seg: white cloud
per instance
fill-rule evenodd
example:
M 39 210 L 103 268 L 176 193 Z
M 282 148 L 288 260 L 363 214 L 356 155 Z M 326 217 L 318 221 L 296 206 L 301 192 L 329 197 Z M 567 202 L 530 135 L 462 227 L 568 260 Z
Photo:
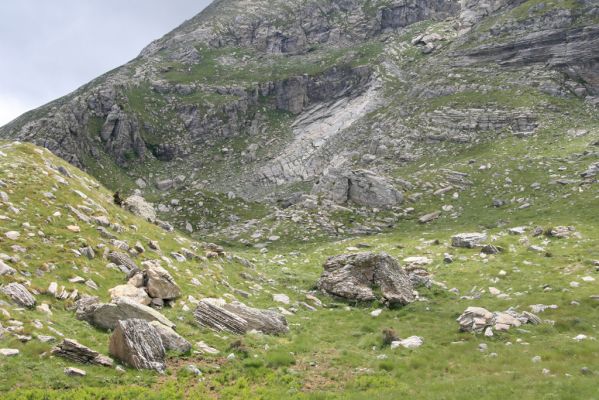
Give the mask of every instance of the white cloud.
M 26 104 L 18 99 L 17 98 L 0 95 L 0 127 L 8 123 L 30 109 L 35 106 L 31 104 Z

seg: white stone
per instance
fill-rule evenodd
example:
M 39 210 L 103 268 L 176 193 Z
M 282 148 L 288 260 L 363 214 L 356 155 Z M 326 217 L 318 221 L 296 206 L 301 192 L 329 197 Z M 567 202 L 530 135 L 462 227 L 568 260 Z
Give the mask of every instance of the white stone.
M 383 310 L 381 309 L 377 309 L 373 311 L 369 314 L 373 317 L 377 317 L 381 314 Z
M 4 349 L 0 349 L 0 355 L 8 357 L 17 355 L 20 353 L 18 349 L 12 349 L 2 348 Z
M 289 303 L 290 305 L 290 300 L 288 296 L 284 294 L 274 294 L 273 297 L 273 301 L 288 305 Z

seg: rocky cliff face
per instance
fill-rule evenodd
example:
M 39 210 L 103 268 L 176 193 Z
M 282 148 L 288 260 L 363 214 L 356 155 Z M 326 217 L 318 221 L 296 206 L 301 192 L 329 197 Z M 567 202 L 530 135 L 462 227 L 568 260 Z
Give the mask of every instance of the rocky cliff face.
M 169 202 L 172 190 L 190 201 L 206 191 L 224 193 L 233 198 L 268 200 L 299 190 L 306 192 L 329 170 L 352 171 L 366 169 L 377 175 L 392 175 L 394 168 L 432 153 L 444 154 L 454 145 L 466 146 L 504 134 L 526 136 L 553 127 L 577 100 L 581 107 L 595 107 L 598 102 L 598 4 L 593 0 L 567 2 L 450 0 L 402 1 L 383 0 L 265 1 L 220 0 L 164 37 L 150 44 L 135 60 L 59 100 L 23 116 L 0 129 L 0 137 L 30 141 L 47 148 L 73 164 L 87 169 L 113 188 L 128 190 L 138 187 L 158 201 Z M 165 190 L 158 182 L 176 181 Z

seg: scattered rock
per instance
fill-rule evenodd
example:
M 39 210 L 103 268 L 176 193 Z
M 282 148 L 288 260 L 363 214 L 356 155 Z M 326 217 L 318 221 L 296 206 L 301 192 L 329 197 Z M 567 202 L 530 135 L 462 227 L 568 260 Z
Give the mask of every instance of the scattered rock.
M 21 352 L 17 349 L 13 349 L 3 348 L 1 349 L 0 350 L 0 354 L 1 356 L 10 357 L 18 355 Z
M 83 377 L 87 375 L 86 371 L 84 371 L 84 370 L 72 367 L 67 367 L 64 369 L 64 373 L 69 376 L 78 377 Z
M 412 336 L 402 340 L 392 342 L 391 344 L 391 348 L 394 349 L 400 347 L 411 349 L 417 348 L 423 345 L 423 338 L 418 336 Z
M 536 315 L 526 312 L 520 314 L 512 310 L 504 312 L 492 312 L 480 307 L 468 307 L 463 314 L 458 317 L 457 321 L 460 326 L 460 330 L 464 332 L 470 332 L 481 333 L 485 332 L 488 327 L 500 331 L 506 331 L 513 327 L 518 327 L 525 323 L 536 324 L 542 322 Z
M 152 223 L 156 222 L 156 212 L 152 204 L 148 203 L 144 198 L 138 195 L 134 195 L 127 198 L 123 203 L 123 207 L 132 213 Z
M 34 307 L 36 303 L 35 297 L 28 291 L 26 287 L 18 283 L 13 282 L 6 285 L 1 288 L 0 291 L 10 298 L 16 303 L 21 306 L 25 307 L 30 308 Z
M 487 240 L 487 235 L 483 233 L 461 233 L 463 234 L 454 235 L 452 238 L 452 246 L 460 248 L 472 248 L 479 247 L 483 246 L 483 242 Z
M 13 275 L 16 273 L 16 270 L 5 263 L 4 261 L 0 260 L 0 276 Z

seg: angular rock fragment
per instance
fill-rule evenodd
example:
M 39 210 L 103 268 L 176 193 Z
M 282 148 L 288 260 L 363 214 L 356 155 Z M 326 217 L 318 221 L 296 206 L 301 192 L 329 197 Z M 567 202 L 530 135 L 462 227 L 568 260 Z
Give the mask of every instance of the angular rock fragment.
M 152 300 L 143 288 L 139 288 L 134 286 L 130 284 L 126 284 L 117 286 L 109 290 L 110 295 L 113 300 L 121 297 L 126 297 L 140 304 L 146 305 L 146 306 L 151 304 Z
M 244 304 L 239 302 L 227 303 L 221 299 L 203 299 L 199 303 L 194 313 L 195 319 L 200 325 L 214 329 L 218 331 L 225 331 L 238 334 L 243 334 L 253 330 L 259 331 L 265 334 L 278 334 L 288 332 L 287 320 L 278 312 L 270 310 L 263 310 L 249 307 Z
M 156 221 L 156 212 L 152 204 L 148 203 L 142 196 L 134 195 L 129 197 L 124 201 L 123 205 L 125 209 L 138 216 L 152 223 Z
M 107 256 L 108 260 L 112 262 L 118 266 L 122 266 L 128 271 L 139 269 L 137 265 L 127 254 L 119 252 L 110 252 Z
M 473 248 L 483 246 L 483 242 L 487 240 L 487 235 L 483 233 L 461 233 L 463 234 L 454 235 L 452 238 L 452 246 L 460 248 Z
M 10 275 L 14 275 L 16 272 L 16 270 L 5 263 L 1 260 L 0 261 L 0 276 Z
M 150 369 L 162 372 L 166 369 L 165 360 L 165 349 L 160 335 L 157 329 L 147 321 L 138 319 L 119 320 L 115 325 L 115 329 L 110 339 L 109 348 L 109 352 L 113 357 L 130 366 L 137 369 Z
M 86 371 L 84 371 L 84 370 L 72 367 L 67 367 L 64 369 L 64 373 L 69 376 L 79 377 L 83 377 L 87 375 Z
M 329 294 L 350 300 L 361 301 L 372 301 L 378 299 L 375 290 L 379 288 L 382 295 L 381 300 L 390 305 L 405 305 L 415 300 L 412 284 L 408 275 L 405 270 L 401 268 L 398 262 L 386 253 L 377 254 L 369 252 L 363 253 L 347 254 L 331 257 L 324 263 L 324 271 L 317 283 L 317 287 Z
M 177 353 L 183 354 L 189 352 L 192 346 L 188 341 L 172 329 L 164 325 L 157 321 L 153 321 L 149 323 L 156 329 L 160 336 L 165 350 L 169 351 L 173 351 Z
M 168 271 L 159 266 L 150 266 L 144 271 L 146 279 L 147 293 L 153 298 L 159 298 L 165 300 L 170 300 L 179 297 L 182 292 Z
M 94 364 L 109 367 L 113 366 L 113 361 L 108 357 L 104 356 L 97 352 L 83 345 L 72 339 L 64 339 L 62 343 L 61 343 L 52 350 L 52 354 L 64 358 L 80 363 L 87 364 Z
M 16 303 L 21 306 L 25 307 L 30 308 L 34 307 L 36 303 L 35 297 L 28 291 L 26 287 L 18 283 L 13 282 L 6 285 L 1 288 L 0 291 L 10 298 Z

